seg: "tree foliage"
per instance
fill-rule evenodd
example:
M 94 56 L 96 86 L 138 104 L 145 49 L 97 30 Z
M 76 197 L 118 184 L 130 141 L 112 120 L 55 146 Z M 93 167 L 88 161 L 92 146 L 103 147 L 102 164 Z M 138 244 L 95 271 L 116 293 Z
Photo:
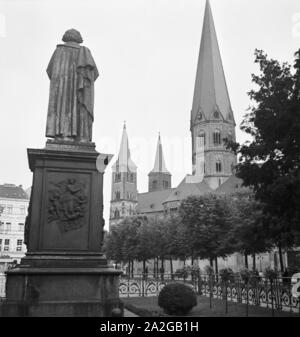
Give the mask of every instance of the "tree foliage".
M 260 74 L 251 76 L 255 88 L 248 93 L 253 102 L 249 113 L 245 116 L 241 129 L 251 136 L 253 140 L 241 145 L 237 143 L 229 145 L 240 155 L 240 162 L 237 167 L 237 175 L 244 181 L 244 185 L 252 187 L 256 197 L 263 205 L 264 211 L 265 227 L 275 244 L 282 246 L 290 247 L 298 243 L 297 238 L 299 234 L 300 214 L 300 85 L 300 49 L 295 55 L 295 61 L 293 66 L 286 63 L 282 64 L 276 60 L 270 59 L 262 50 L 255 50 L 255 62 L 260 66 Z

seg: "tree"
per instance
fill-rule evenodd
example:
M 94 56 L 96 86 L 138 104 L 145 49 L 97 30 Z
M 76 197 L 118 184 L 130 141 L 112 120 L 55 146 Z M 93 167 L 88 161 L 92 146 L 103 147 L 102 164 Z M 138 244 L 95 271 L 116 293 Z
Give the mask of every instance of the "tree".
M 113 260 L 117 263 L 119 263 L 123 261 L 122 247 L 123 241 L 122 242 L 121 232 L 118 227 L 113 227 L 110 232 L 105 234 L 104 239 L 103 250 L 109 260 Z
M 215 261 L 216 273 L 218 273 L 217 257 L 225 257 L 233 253 L 233 249 L 228 238 L 228 234 L 230 230 L 230 221 L 229 223 L 230 213 L 229 204 L 226 196 L 216 195 L 211 194 L 198 197 L 190 197 L 182 201 L 179 211 L 183 223 L 186 227 L 194 256 L 199 257 L 202 259 L 209 259 L 212 267 L 214 261 Z
M 230 215 L 231 229 L 229 235 L 229 239 L 236 252 L 239 252 L 245 256 L 245 267 L 248 268 L 248 256 L 251 255 L 253 259 L 253 268 L 255 271 L 256 267 L 255 261 L 256 259 L 256 254 L 265 252 L 271 249 L 272 246 L 270 240 L 268 240 L 267 234 L 263 224 L 263 213 L 262 206 L 259 202 L 255 200 L 253 194 L 248 192 L 239 192 L 231 195 L 231 217 Z
M 286 63 L 281 64 L 277 61 L 269 58 L 262 50 L 255 50 L 255 63 L 259 64 L 260 70 L 260 75 L 252 75 L 252 80 L 256 88 L 250 91 L 249 95 L 254 103 L 242 124 L 241 129 L 251 136 L 253 140 L 241 145 L 237 143 L 228 143 L 240 156 L 240 160 L 237 166 L 237 176 L 244 180 L 244 185 L 253 187 L 256 198 L 263 204 L 265 229 L 274 243 L 278 246 L 280 254 L 281 268 L 283 268 L 282 255 L 282 249 L 298 244 L 300 219 L 300 91 L 300 49 L 295 55 L 295 62 L 293 67 Z

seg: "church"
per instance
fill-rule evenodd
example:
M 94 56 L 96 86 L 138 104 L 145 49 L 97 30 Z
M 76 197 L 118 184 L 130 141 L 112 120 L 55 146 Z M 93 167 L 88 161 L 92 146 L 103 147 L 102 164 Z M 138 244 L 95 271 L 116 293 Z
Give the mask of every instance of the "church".
M 122 219 L 133 215 L 164 216 L 177 211 L 181 202 L 189 196 L 197 196 L 209 193 L 217 193 L 230 194 L 243 189 L 242 180 L 235 176 L 234 169 L 237 163 L 237 157 L 232 151 L 226 148 L 225 139 L 236 141 L 236 124 L 228 90 L 210 4 L 207 0 L 205 9 L 202 33 L 190 122 L 193 174 L 186 176 L 178 186 L 172 187 L 172 174 L 168 171 L 163 154 L 163 145 L 159 134 L 153 169 L 148 175 L 148 193 L 137 193 L 137 167 L 131 158 L 127 132 L 124 126 L 120 149 L 117 161 L 113 164 L 110 215 L 110 228 L 119 223 Z M 236 253 L 225 266 L 229 266 L 234 269 L 243 263 L 243 257 Z M 270 261 L 267 255 L 263 261 Z
M 155 215 L 163 215 L 172 212 L 176 212 L 181 201 L 191 195 L 199 195 L 207 193 L 230 193 L 241 187 L 242 181 L 234 176 L 234 168 L 237 162 L 236 155 L 225 147 L 224 139 L 230 139 L 235 140 L 235 131 L 236 125 L 228 91 L 220 52 L 211 9 L 209 1 L 207 1 L 205 11 L 198 65 L 191 116 L 190 128 L 192 143 L 192 153 L 193 175 L 187 175 L 177 187 L 172 187 L 172 175 L 168 170 L 164 158 L 162 141 L 159 134 L 153 168 L 148 177 L 148 193 L 137 193 L 137 167 L 131 158 L 128 137 L 125 124 L 123 132 L 118 158 L 113 166 L 110 217 L 110 226 L 118 223 L 122 218 L 136 214 Z

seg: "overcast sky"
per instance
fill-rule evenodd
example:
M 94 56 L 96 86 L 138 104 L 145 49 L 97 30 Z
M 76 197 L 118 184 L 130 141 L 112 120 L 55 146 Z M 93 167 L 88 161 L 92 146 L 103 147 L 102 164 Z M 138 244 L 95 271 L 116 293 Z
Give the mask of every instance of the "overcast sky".
M 28 167 L 26 148 L 42 148 L 45 144 L 45 131 L 49 86 L 49 81 L 45 71 L 51 56 L 65 31 L 70 28 L 76 28 L 82 33 L 84 44 L 90 49 L 101 74 L 95 85 L 95 109 L 94 138 L 99 152 L 117 154 L 124 120 L 126 121 L 132 158 L 138 167 L 138 192 L 147 192 L 148 172 L 153 168 L 158 131 L 161 132 L 166 164 L 173 177 L 174 187 L 191 171 L 191 143 L 189 127 L 196 71 L 202 28 L 205 0 L 102 0 L 88 1 L 46 0 L 42 1 L 0 0 L 0 150 L 1 155 L 0 174 L 0 183 L 22 184 L 26 188 L 31 185 L 32 175 Z M 263 49 L 272 57 L 282 61 L 292 62 L 294 52 L 300 48 L 300 0 L 210 0 L 230 96 L 236 120 L 239 126 L 250 103 L 247 93 L 251 87 L 251 74 L 259 69 L 253 62 L 255 48 Z M 108 222 L 111 181 L 111 164 L 105 175 L 105 217 Z M 246 139 L 237 126 L 237 139 L 242 142 Z

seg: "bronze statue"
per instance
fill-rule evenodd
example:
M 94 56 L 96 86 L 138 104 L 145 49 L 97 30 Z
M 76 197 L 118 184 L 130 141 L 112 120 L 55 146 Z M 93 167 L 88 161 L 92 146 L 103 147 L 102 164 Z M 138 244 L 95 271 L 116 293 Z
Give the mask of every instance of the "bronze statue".
M 58 45 L 51 59 L 47 69 L 47 73 L 50 79 L 50 92 L 47 121 L 46 133 L 46 137 L 53 138 L 59 141 L 92 142 L 92 126 L 94 118 L 93 110 L 94 106 L 94 83 L 99 75 L 96 65 L 88 48 L 80 45 L 83 41 L 80 33 L 74 29 L 70 29 L 64 34 L 63 39 L 64 44 Z

